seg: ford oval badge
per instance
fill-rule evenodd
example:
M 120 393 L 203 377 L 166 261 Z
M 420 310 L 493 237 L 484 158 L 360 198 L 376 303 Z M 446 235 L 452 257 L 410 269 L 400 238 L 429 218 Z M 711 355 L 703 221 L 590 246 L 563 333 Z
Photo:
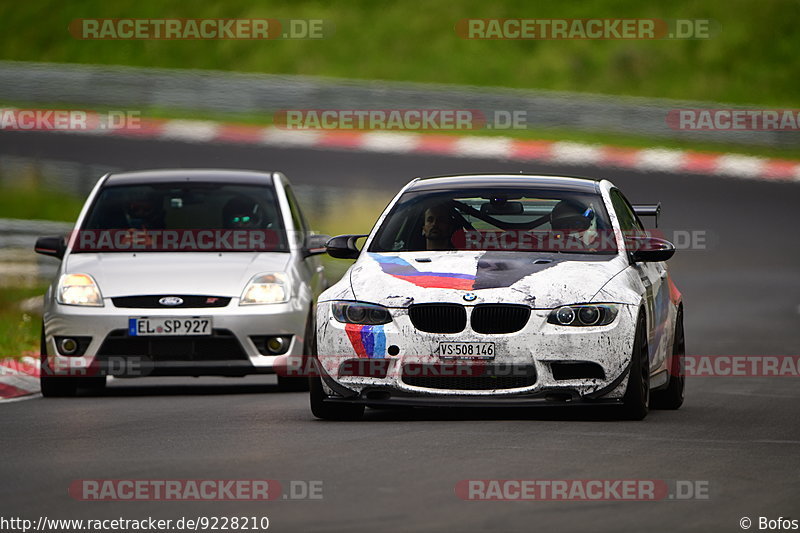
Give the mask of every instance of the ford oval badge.
M 158 301 L 161 305 L 168 306 L 177 306 L 183 304 L 184 300 L 182 298 L 175 296 L 167 296 L 159 299 Z

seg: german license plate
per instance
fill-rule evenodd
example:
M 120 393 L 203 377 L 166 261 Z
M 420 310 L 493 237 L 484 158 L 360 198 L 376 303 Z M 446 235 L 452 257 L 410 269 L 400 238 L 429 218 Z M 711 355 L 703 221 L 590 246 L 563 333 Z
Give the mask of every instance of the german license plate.
M 134 318 L 129 318 L 129 325 L 128 332 L 130 336 L 165 336 L 212 335 L 212 322 L 210 317 L 136 317 Z
M 495 357 L 495 343 L 491 342 L 439 342 L 440 353 L 440 357 L 444 358 L 463 359 L 491 359 Z

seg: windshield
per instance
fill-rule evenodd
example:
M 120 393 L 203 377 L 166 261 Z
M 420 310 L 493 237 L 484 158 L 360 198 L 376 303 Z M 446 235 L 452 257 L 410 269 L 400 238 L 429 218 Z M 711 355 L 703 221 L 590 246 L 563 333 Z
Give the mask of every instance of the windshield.
M 130 185 L 109 186 L 102 189 L 93 203 L 73 247 L 75 252 L 123 251 L 288 251 L 286 234 L 273 187 L 267 186 L 209 183 L 159 183 Z
M 608 214 L 600 195 L 570 191 L 531 189 L 494 189 L 485 190 L 408 192 L 402 196 L 381 225 L 370 247 L 370 252 L 394 252 L 436 250 L 504 250 L 511 251 L 616 254 L 617 248 Z

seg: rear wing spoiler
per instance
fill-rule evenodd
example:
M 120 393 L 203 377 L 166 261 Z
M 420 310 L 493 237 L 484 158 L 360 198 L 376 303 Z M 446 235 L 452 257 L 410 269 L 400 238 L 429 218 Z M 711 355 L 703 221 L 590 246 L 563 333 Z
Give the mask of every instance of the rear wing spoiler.
M 634 211 L 636 215 L 640 217 L 647 216 L 655 217 L 655 226 L 658 227 L 658 222 L 660 214 L 661 208 L 661 204 L 660 202 L 656 204 L 641 204 L 632 206 Z

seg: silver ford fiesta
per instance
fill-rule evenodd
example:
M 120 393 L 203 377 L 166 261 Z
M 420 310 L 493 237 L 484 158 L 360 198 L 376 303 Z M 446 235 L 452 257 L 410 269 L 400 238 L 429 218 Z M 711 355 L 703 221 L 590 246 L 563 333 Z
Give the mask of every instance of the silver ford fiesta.
M 281 356 L 301 356 L 312 349 L 316 297 L 327 285 L 319 256 L 328 237 L 311 233 L 287 178 L 280 173 L 220 170 L 156 170 L 105 175 L 98 181 L 80 213 L 74 231 L 67 236 L 43 237 L 36 242 L 36 252 L 62 259 L 58 274 L 45 295 L 41 343 L 41 387 L 43 396 L 73 396 L 79 389 L 103 387 L 107 376 L 220 375 L 234 376 L 273 372 Z M 284 390 L 300 390 L 308 385 L 305 378 L 277 376 Z

